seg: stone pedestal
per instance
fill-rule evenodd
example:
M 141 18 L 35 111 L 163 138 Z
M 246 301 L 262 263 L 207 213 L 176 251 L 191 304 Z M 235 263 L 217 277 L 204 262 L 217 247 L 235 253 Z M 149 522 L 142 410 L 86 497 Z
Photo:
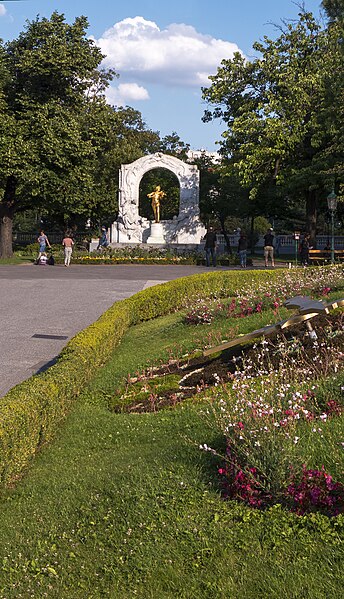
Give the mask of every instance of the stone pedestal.
M 162 223 L 158 223 L 154 222 L 155 223 L 151 223 L 150 231 L 150 235 L 147 240 L 147 244 L 164 244 L 165 242 L 164 233 Z

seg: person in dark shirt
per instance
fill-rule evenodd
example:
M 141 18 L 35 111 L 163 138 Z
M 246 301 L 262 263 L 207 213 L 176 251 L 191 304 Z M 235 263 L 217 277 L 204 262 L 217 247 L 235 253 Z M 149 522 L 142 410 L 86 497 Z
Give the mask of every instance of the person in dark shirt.
M 267 232 L 264 237 L 264 251 L 265 267 L 268 267 L 269 257 L 271 261 L 271 266 L 274 267 L 274 239 L 273 230 L 271 227 Z
M 238 252 L 240 260 L 240 264 L 241 268 L 246 268 L 247 252 L 247 240 L 246 236 L 244 232 L 240 232 L 240 237 L 238 243 Z
M 217 243 L 216 234 L 212 226 L 210 226 L 204 238 L 205 242 L 206 264 L 207 267 L 210 267 L 210 256 L 212 259 L 212 264 L 215 268 L 216 264 L 216 247 Z
M 306 233 L 303 238 L 300 244 L 300 255 L 301 263 L 303 266 L 307 266 L 309 261 L 310 238 L 310 234 Z

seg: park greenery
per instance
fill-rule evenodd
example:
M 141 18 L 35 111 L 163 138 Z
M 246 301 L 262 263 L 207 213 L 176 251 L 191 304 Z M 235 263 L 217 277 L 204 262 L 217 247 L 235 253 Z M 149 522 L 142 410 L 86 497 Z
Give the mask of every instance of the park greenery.
M 343 312 L 336 310 L 326 323 L 326 343 L 321 349 L 322 360 L 310 361 L 297 344 L 279 342 L 280 370 L 267 372 L 265 344 L 258 344 L 257 353 L 265 355 L 257 363 L 255 373 L 249 361 L 230 381 L 199 388 L 191 399 L 158 408 L 158 394 L 176 384 L 176 375 L 159 377 L 156 369 L 185 364 L 203 348 L 283 318 L 288 311 L 281 305 L 285 297 L 306 293 L 327 301 L 344 296 L 341 266 L 296 271 L 256 272 L 219 272 L 189 277 L 151 288 L 113 306 L 96 323 L 75 337 L 66 347 L 56 366 L 11 390 L 2 400 L 1 471 L 0 591 L 3 596 L 140 597 L 280 597 L 281 585 L 287 597 L 319 598 L 341 594 L 343 514 L 337 514 L 343 498 L 342 440 L 343 374 L 339 367 Z M 190 314 L 198 310 L 206 304 L 213 319 L 190 323 Z M 142 413 L 137 407 L 146 393 L 150 407 Z M 274 475 L 267 488 L 261 471 Z
M 100 220 L 116 214 L 118 183 L 114 174 L 123 162 L 131 162 L 144 154 L 160 150 L 173 144 L 173 135 L 161 140 L 158 133 L 148 130 L 139 112 L 129 107 L 111 107 L 105 103 L 104 90 L 116 73 L 99 68 L 104 55 L 87 36 L 88 21 L 85 17 L 77 18 L 72 25 L 66 24 L 64 16 L 54 12 L 50 19 L 38 19 L 29 23 L 17 39 L 0 46 L 0 160 L 1 164 L 0 179 L 1 200 L 0 255 L 5 258 L 11 256 L 13 219 L 29 212 L 48 215 L 61 229 L 82 217 L 85 222 L 88 218 Z
M 308 11 L 301 7 L 298 21 L 276 24 L 277 37 L 253 44 L 258 57 L 248 60 L 238 53 L 231 60 L 224 58 L 208 88 L 203 89 L 203 96 L 208 106 L 203 120 L 221 119 L 224 125 L 220 148 L 220 162 L 216 163 L 205 153 L 193 160 L 201 170 L 200 208 L 204 222 L 214 221 L 224 234 L 238 226 L 245 227 L 254 244 L 254 221 L 259 216 L 266 218 L 267 223 L 279 222 L 280 232 L 291 232 L 295 228 L 307 229 L 314 238 L 317 229 L 326 227 L 326 196 L 333 187 L 339 199 L 343 197 L 343 90 L 341 78 L 343 51 L 343 0 L 324 0 L 322 4 L 327 20 L 321 26 Z M 12 227 L 33 231 L 44 223 L 45 228 L 62 231 L 73 225 L 83 230 L 87 220 L 96 226 L 116 219 L 118 184 L 116 174 L 122 163 L 128 163 L 146 154 L 159 151 L 187 160 L 188 145 L 174 132 L 161 139 L 159 132 L 150 130 L 143 120 L 140 112 L 130 107 L 110 107 L 105 100 L 105 90 L 117 72 L 101 69 L 103 55 L 87 34 L 88 22 L 86 17 L 80 17 L 69 25 L 64 16 L 55 11 L 50 18 L 38 18 L 28 23 L 18 38 L 0 46 L 0 257 L 12 257 Z M 149 218 L 148 191 L 158 183 L 167 192 L 163 218 L 172 218 L 178 211 L 178 183 L 171 173 L 158 169 L 145 175 L 140 186 L 140 211 Z M 342 208 L 340 203 L 337 216 L 340 222 Z
M 224 59 L 216 74 L 210 77 L 211 86 L 203 89 L 203 97 L 208 104 L 203 121 L 221 119 L 225 126 L 220 144 L 223 161 L 219 172 L 230 180 L 236 175 L 260 214 L 294 213 L 296 218 L 303 206 L 306 212 L 306 228 L 314 241 L 317 229 L 317 213 L 323 209 L 327 194 L 333 189 L 343 197 L 343 131 L 344 101 L 342 81 L 343 43 L 343 2 L 324 2 L 330 20 L 323 28 L 308 11 L 301 9 L 298 22 L 282 22 L 278 27 L 279 36 L 275 39 L 264 38 L 252 45 L 258 56 L 250 61 L 237 52 L 232 59 Z

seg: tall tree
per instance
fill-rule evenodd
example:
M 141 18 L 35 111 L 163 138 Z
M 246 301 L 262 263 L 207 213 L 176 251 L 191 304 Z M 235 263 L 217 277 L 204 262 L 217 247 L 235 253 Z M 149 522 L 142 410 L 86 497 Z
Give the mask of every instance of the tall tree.
M 3 75 L 0 93 L 0 189 L 2 193 L 0 200 L 0 255 L 6 257 L 12 255 L 12 223 L 15 212 L 50 203 L 63 202 L 67 209 L 70 203 L 77 212 L 81 210 L 87 196 L 93 202 L 95 193 L 92 174 L 94 162 L 94 148 L 84 129 L 84 115 L 91 101 L 86 92 L 92 83 L 103 56 L 100 51 L 86 35 L 87 19 L 79 16 L 72 25 L 66 24 L 64 16 L 54 12 L 50 19 L 35 20 L 29 23 L 17 39 L 2 46 L 0 56 L 1 71 Z
M 285 187 L 291 195 L 303 195 L 306 206 L 307 228 L 315 238 L 318 199 L 323 195 L 335 168 L 340 175 L 338 129 L 343 126 L 334 121 L 326 97 L 328 93 L 327 81 L 331 67 L 339 60 L 339 50 L 338 39 L 329 43 L 329 30 L 322 31 L 311 13 L 302 11 L 297 23 L 283 23 L 279 37 L 275 41 L 265 37 L 263 42 L 253 44 L 260 57 L 253 61 L 248 61 L 238 52 L 232 60 L 223 60 L 216 75 L 211 77 L 212 85 L 203 91 L 203 97 L 214 109 L 205 111 L 204 120 L 220 118 L 227 124 L 221 144 L 221 151 L 224 156 L 232 157 L 242 183 L 249 188 L 252 200 L 260 195 L 261 189 L 272 184 Z M 328 151 L 332 144 L 336 149 L 335 155 Z M 324 120 L 333 125 L 324 129 Z M 337 92 L 333 89 L 337 100 L 342 104 Z
M 158 133 L 147 128 L 140 112 L 130 107 L 113 107 L 97 102 L 87 112 L 85 118 L 85 129 L 94 149 L 95 154 L 93 179 L 94 191 L 94 200 L 92 205 L 86 205 L 87 215 L 94 222 L 100 221 L 105 222 L 114 220 L 118 207 L 118 174 L 121 164 L 131 162 L 146 154 L 158 151 L 160 144 L 160 138 Z
M 188 152 L 190 149 L 190 144 L 183 141 L 177 133 L 173 131 L 170 135 L 167 135 L 162 138 L 160 142 L 160 151 L 166 154 L 174 156 L 182 160 L 186 161 L 188 157 Z

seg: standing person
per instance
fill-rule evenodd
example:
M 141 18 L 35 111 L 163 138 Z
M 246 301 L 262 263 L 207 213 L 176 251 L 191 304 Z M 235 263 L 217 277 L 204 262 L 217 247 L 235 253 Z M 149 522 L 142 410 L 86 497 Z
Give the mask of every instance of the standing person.
M 66 232 L 64 239 L 63 238 L 62 244 L 64 248 L 64 263 L 65 267 L 69 267 L 73 248 L 74 242 L 71 236 L 70 232 Z
M 103 226 L 101 230 L 101 236 L 100 236 L 98 245 L 97 249 L 106 248 L 109 244 L 107 233 L 107 230 L 105 226 Z
M 37 262 L 39 262 L 39 260 L 44 253 L 45 256 L 46 252 L 46 246 L 51 247 L 50 243 L 48 239 L 43 230 L 42 229 L 38 238 L 37 237 L 37 241 L 39 244 L 39 253 L 37 258 Z
M 213 227 L 211 225 L 208 229 L 206 234 L 204 238 L 205 242 L 206 264 L 207 267 L 210 267 L 210 255 L 212 259 L 212 263 L 213 267 L 216 267 L 216 250 L 217 242 L 216 233 Z
M 300 244 L 300 255 L 301 263 L 304 267 L 308 265 L 309 258 L 310 240 L 310 234 L 306 232 Z
M 245 233 L 241 230 L 240 237 L 238 243 L 238 252 L 240 260 L 240 264 L 241 268 L 246 268 L 247 256 L 247 239 Z
M 264 251 L 265 267 L 268 267 L 268 262 L 270 257 L 271 262 L 271 266 L 274 267 L 274 239 L 273 230 L 271 227 L 267 232 L 264 237 Z

